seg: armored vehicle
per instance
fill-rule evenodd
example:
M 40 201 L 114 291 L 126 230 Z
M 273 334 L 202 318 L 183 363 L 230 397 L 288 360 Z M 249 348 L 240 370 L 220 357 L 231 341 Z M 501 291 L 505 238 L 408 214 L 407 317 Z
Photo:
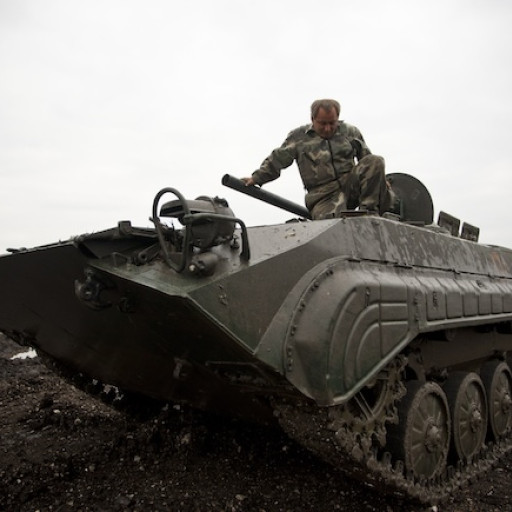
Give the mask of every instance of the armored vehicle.
M 118 397 L 144 396 L 149 400 L 168 401 L 265 422 L 276 422 L 295 440 L 352 476 L 385 490 L 426 502 L 436 502 L 487 469 L 511 448 L 512 376 L 507 359 L 512 349 L 512 251 L 478 243 L 478 229 L 442 212 L 434 225 L 432 199 L 422 183 L 409 175 L 398 173 L 388 176 L 397 197 L 392 212 L 379 216 L 349 210 L 340 218 L 311 221 L 307 209 L 226 175 L 223 184 L 291 211 L 295 217 L 283 224 L 247 227 L 231 210 L 226 200 L 205 195 L 189 201 L 174 187 L 158 191 L 152 206 L 152 228 L 136 228 L 127 220 L 110 229 L 31 249 L 12 250 L 0 258 L 0 330 L 20 344 L 34 346 L 45 361 L 115 390 Z

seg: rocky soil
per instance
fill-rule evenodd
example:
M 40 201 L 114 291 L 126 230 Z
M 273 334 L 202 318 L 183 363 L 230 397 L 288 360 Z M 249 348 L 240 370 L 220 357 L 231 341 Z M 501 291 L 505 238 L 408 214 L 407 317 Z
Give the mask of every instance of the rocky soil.
M 178 408 L 169 407 L 158 416 L 146 421 L 136 420 L 110 408 L 73 387 L 49 371 L 37 358 L 10 359 L 23 350 L 0 334 L 0 511 L 234 511 L 275 512 L 314 511 L 455 512 L 512 510 L 512 456 L 508 457 L 482 479 L 441 505 L 427 507 L 380 495 L 365 485 L 348 479 L 341 473 L 314 458 L 278 431 Z

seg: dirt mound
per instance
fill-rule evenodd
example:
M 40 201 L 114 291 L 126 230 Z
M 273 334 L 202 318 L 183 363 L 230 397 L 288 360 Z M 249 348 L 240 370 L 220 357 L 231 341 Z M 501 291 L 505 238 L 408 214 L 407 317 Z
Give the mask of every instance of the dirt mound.
M 168 407 L 151 420 L 138 421 L 112 409 L 71 386 L 50 372 L 37 358 L 10 359 L 23 350 L 0 334 L 0 510 L 16 511 L 122 511 L 126 510 L 179 511 L 364 511 L 409 512 L 431 510 L 458 512 L 510 510 L 512 506 L 510 479 L 512 475 L 512 456 L 504 461 L 483 479 L 439 507 L 418 507 L 393 498 L 385 498 L 363 484 L 349 480 L 341 473 L 314 458 L 277 430 L 264 428 L 177 407 Z

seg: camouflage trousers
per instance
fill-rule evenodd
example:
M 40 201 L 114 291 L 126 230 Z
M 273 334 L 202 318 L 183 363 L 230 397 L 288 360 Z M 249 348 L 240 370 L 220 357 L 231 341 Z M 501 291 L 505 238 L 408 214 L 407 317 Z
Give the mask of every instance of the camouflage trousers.
M 352 210 L 358 207 L 362 210 L 374 211 L 381 214 L 390 208 L 392 199 L 390 191 L 386 182 L 384 158 L 376 155 L 367 155 L 356 164 L 351 172 L 344 173 L 335 180 L 309 190 L 305 198 L 306 206 L 315 220 L 338 217 L 346 210 Z

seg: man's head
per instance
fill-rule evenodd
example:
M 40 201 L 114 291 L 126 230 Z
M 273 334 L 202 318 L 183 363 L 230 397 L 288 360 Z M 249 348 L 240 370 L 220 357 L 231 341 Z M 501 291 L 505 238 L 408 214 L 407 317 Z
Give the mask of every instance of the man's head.
M 328 99 L 321 99 L 313 102 L 311 106 L 311 118 L 314 131 L 323 138 L 328 139 L 333 136 L 338 126 L 338 122 L 340 111 L 340 104 L 336 100 Z

